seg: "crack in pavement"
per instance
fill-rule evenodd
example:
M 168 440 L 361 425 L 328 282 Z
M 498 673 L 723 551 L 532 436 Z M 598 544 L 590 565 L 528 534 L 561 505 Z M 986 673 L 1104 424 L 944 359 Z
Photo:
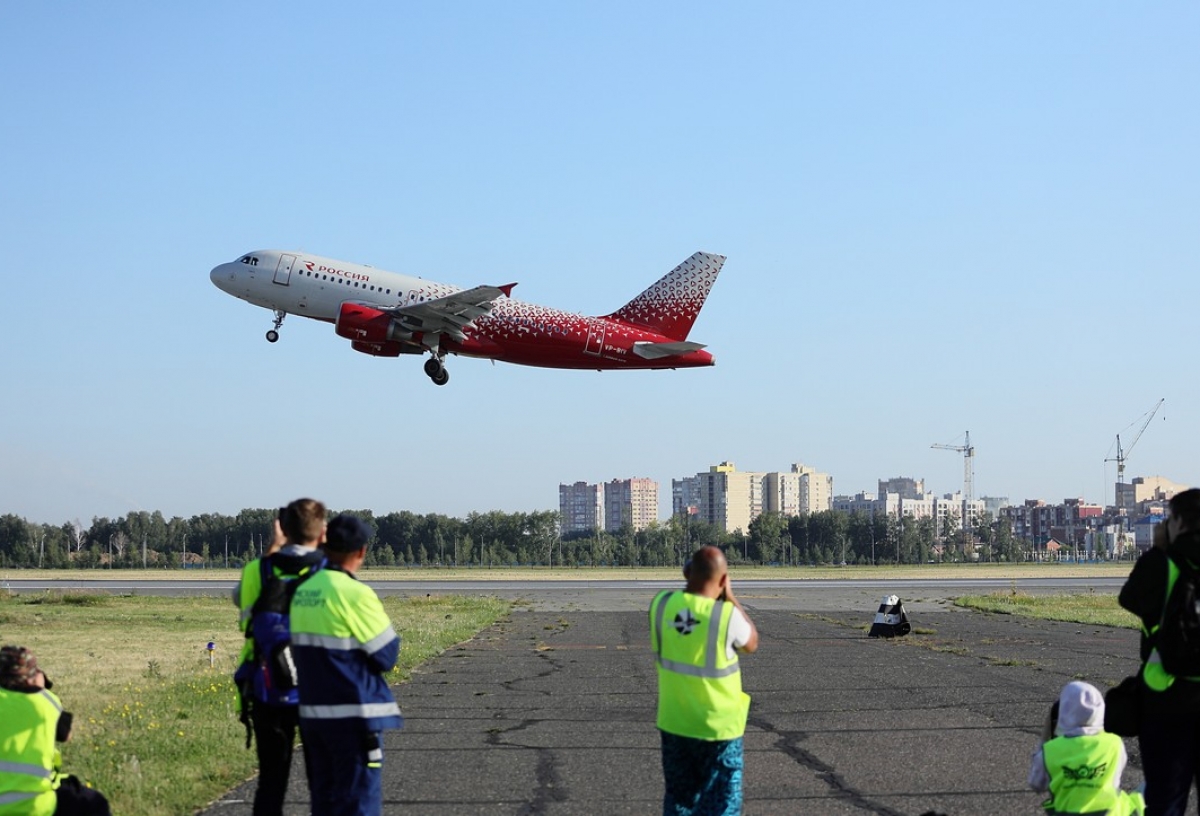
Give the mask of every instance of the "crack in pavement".
M 782 731 L 767 719 L 757 716 L 751 716 L 747 723 L 777 737 L 777 747 L 798 764 L 808 770 L 830 787 L 835 798 L 852 803 L 856 807 L 883 816 L 903 816 L 905 815 L 882 805 L 876 804 L 846 782 L 836 769 L 819 759 L 812 753 L 800 747 L 798 742 L 806 739 L 806 733 Z

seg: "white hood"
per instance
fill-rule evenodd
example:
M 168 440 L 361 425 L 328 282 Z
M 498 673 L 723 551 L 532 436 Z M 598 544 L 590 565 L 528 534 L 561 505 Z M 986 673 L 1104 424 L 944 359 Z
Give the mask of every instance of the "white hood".
M 1063 688 L 1060 694 L 1056 734 L 1069 737 L 1098 734 L 1103 732 L 1105 705 L 1103 694 L 1095 687 L 1082 681 L 1072 681 Z

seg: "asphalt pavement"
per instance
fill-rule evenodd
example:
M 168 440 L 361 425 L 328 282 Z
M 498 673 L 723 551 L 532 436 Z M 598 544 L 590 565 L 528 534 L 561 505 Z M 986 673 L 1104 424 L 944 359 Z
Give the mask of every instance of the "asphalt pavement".
M 760 650 L 742 659 L 743 685 L 753 698 L 746 737 L 745 814 L 923 814 L 930 810 L 952 815 L 1038 813 L 1041 796 L 1024 787 L 1030 759 L 1047 709 L 1064 683 L 1081 677 L 1104 689 L 1136 670 L 1137 637 L 1135 631 L 1031 620 L 955 609 L 934 595 L 905 599 L 915 631 L 890 642 L 865 636 L 879 600 L 878 586 L 827 595 L 771 590 L 746 591 L 742 598 L 760 629 Z M 606 595 L 603 602 L 578 594 L 518 605 L 507 618 L 427 664 L 395 691 L 406 716 L 405 730 L 387 733 L 384 782 L 385 814 L 652 814 L 661 810 L 662 779 L 655 716 L 655 675 L 642 594 Z M 249 816 L 253 780 L 203 811 L 212 816 Z M 298 760 L 285 813 L 307 814 L 303 767 Z M 1127 740 L 1131 760 L 1125 786 L 1141 783 L 1136 745 Z

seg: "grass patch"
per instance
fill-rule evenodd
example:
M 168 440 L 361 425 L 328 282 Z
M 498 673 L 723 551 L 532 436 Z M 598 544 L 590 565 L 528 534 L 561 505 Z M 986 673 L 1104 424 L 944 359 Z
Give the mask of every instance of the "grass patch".
M 957 606 L 995 613 L 1017 615 L 1032 618 L 1136 629 L 1140 627 L 1136 616 L 1120 608 L 1115 595 L 1087 593 L 1083 594 L 1033 595 L 1012 591 L 978 595 L 960 596 L 953 601 Z
M 227 595 L 208 597 L 137 597 L 71 593 L 47 593 L 35 596 L 0 594 L 0 641 L 28 646 L 52 679 L 66 709 L 75 713 L 74 738 L 62 747 L 65 770 L 86 779 L 109 797 L 114 812 L 131 816 L 169 816 L 193 812 L 256 773 L 254 750 L 244 750 L 244 730 L 238 721 L 232 675 L 242 643 L 236 611 Z M 414 668 L 454 644 L 468 639 L 509 611 L 508 603 L 496 598 L 447 596 L 412 598 L 384 597 L 383 603 L 403 641 L 393 683 L 408 679 Z M 217 645 L 211 656 L 205 647 L 210 641 Z M 403 709 L 403 690 L 397 694 Z

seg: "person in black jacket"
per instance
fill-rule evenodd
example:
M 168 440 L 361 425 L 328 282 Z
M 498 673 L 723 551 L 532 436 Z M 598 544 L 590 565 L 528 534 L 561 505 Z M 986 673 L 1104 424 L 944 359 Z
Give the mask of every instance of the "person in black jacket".
M 1200 787 L 1200 682 L 1173 677 L 1164 670 L 1155 651 L 1154 634 L 1158 628 L 1166 601 L 1171 557 L 1185 561 L 1194 569 L 1200 570 L 1200 489 L 1194 488 L 1177 494 L 1169 501 L 1167 519 L 1155 527 L 1153 546 L 1139 558 L 1119 595 L 1119 605 L 1141 618 L 1142 714 L 1138 738 L 1146 784 L 1146 816 L 1175 816 L 1184 814 L 1193 781 Z

